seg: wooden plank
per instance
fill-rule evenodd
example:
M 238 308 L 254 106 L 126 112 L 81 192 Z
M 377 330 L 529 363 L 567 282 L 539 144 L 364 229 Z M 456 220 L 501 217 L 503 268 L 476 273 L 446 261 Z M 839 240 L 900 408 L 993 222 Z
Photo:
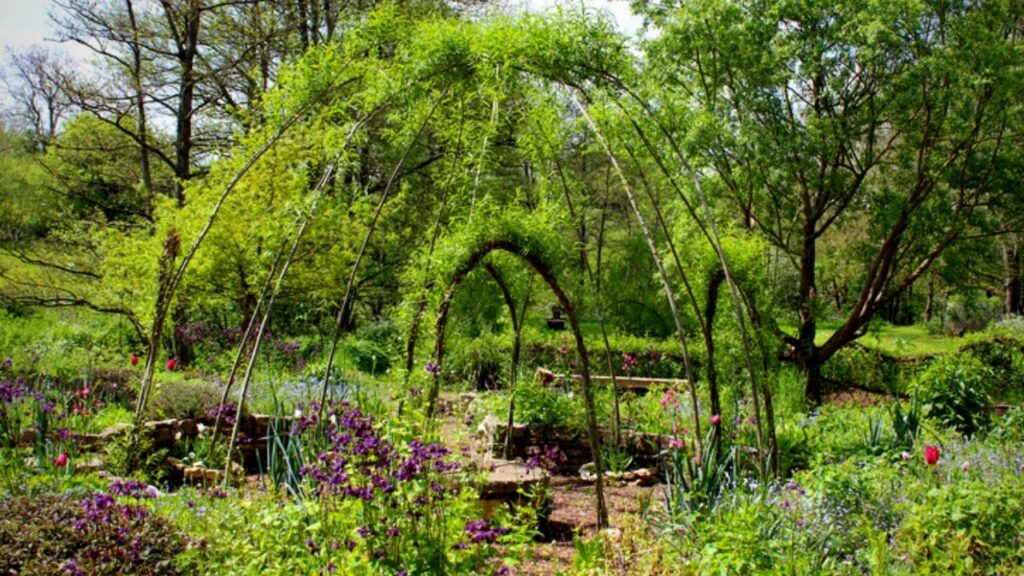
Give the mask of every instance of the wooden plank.
M 646 377 L 616 376 L 614 380 L 620 390 L 646 390 L 656 385 L 660 385 L 677 390 L 683 389 L 687 384 L 687 379 L 677 379 Z M 544 368 L 538 368 L 535 374 L 535 379 L 546 385 L 558 382 L 565 378 L 565 374 L 557 374 Z M 606 375 L 591 375 L 591 382 L 602 384 L 609 384 L 613 382 L 613 377 Z M 582 374 L 572 374 L 568 376 L 577 381 L 582 381 Z

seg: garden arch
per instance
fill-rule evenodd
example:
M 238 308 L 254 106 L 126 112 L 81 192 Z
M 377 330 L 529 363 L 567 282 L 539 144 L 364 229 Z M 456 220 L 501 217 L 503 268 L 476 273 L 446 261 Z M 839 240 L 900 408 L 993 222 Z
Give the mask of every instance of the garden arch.
M 577 352 L 581 361 L 582 391 L 587 414 L 587 425 L 592 457 L 595 465 L 598 525 L 602 529 L 609 524 L 603 489 L 603 471 L 600 449 L 600 436 L 598 432 L 589 371 L 588 354 L 573 304 L 559 284 L 551 266 L 547 261 L 518 242 L 507 239 L 492 239 L 480 243 L 460 265 L 455 268 L 438 309 L 434 352 L 437 365 L 442 366 L 444 352 L 445 334 L 449 310 L 456 291 L 462 282 L 491 252 L 502 251 L 517 257 L 532 268 L 544 281 L 555 296 L 567 317 L 574 335 Z M 434 418 L 441 382 L 440 372 L 434 374 L 428 398 L 428 419 Z

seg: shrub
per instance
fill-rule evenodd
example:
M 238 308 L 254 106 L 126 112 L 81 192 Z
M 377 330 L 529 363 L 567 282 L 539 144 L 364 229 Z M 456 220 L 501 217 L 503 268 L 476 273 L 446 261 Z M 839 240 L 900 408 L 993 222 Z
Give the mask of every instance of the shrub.
M 376 375 L 386 372 L 390 367 L 390 358 L 387 350 L 380 344 L 371 340 L 359 339 L 349 340 L 347 347 L 347 351 L 349 355 L 358 369 L 363 372 Z
M 966 295 L 954 295 L 948 300 L 944 316 L 943 328 L 946 333 L 957 335 L 984 329 L 989 323 L 998 320 L 1002 314 L 1002 302 L 996 297 L 984 297 L 976 293 L 971 293 Z
M 983 364 L 992 370 L 992 383 L 991 392 L 993 397 L 1012 402 L 1024 400 L 1024 342 L 1018 338 L 997 335 L 966 345 L 960 352 L 969 352 L 979 359 Z
M 479 390 L 498 389 L 506 379 L 511 356 L 511 346 L 501 336 L 491 333 L 485 333 L 475 338 L 465 338 L 453 339 L 443 367 L 455 380 L 469 383 L 472 388 Z
M 210 410 L 218 407 L 223 388 L 218 384 L 212 382 L 189 380 L 175 380 L 160 383 L 156 386 L 155 391 L 147 407 L 147 415 L 152 418 L 161 419 L 171 418 L 182 419 L 201 419 L 206 417 Z
M 922 492 L 921 497 L 906 506 L 903 523 L 894 535 L 895 546 L 919 573 L 952 574 L 1004 574 L 1017 573 L 1024 562 L 1024 541 L 1020 538 L 1024 527 L 1024 489 L 1018 479 L 1010 478 L 999 481 L 983 481 L 973 478 L 963 481 L 945 483 Z
M 167 449 L 154 449 L 152 438 L 147 434 L 140 434 L 133 440 L 133 433 L 118 436 L 106 446 L 106 462 L 107 470 L 117 476 L 139 475 L 147 480 L 155 483 L 163 480 L 166 473 L 164 462 L 169 454 Z
M 585 421 L 574 418 L 576 413 L 572 396 L 560 390 L 545 387 L 533 382 L 521 382 L 515 389 L 516 408 L 515 419 L 517 423 L 528 423 L 545 424 L 551 426 L 560 426 L 581 425 Z
M 915 381 L 914 390 L 919 396 L 927 415 L 968 436 L 987 428 L 990 419 L 987 409 L 989 402 L 989 393 L 994 377 L 994 373 L 971 353 L 960 353 L 941 357 L 932 363 Z

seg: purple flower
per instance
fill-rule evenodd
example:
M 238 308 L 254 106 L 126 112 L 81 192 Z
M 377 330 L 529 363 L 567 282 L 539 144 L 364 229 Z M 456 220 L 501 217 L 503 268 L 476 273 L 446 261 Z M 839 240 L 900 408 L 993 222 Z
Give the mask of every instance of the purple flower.
M 440 370 L 440 366 L 433 362 L 428 362 L 425 367 L 425 370 L 429 373 L 435 376 L 439 374 Z
M 470 543 L 474 544 L 483 543 L 494 543 L 498 537 L 507 533 L 509 529 L 502 527 L 492 527 L 486 520 L 475 520 L 467 522 L 464 531 Z
M 556 473 L 567 459 L 564 453 L 556 446 L 545 446 L 544 448 L 532 447 L 528 447 L 526 465 L 528 469 L 540 468 L 550 473 Z
M 11 357 L 7 357 L 3 362 L 1 367 L 5 370 L 9 370 L 12 368 L 12 364 L 13 362 Z

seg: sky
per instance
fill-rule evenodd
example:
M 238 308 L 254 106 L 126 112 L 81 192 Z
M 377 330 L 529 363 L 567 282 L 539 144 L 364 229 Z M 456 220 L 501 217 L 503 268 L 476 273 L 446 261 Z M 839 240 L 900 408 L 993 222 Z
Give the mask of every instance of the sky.
M 47 15 L 52 3 L 48 0 L 0 0 L 0 44 L 8 48 L 19 49 L 35 44 L 44 44 L 54 47 L 60 46 L 72 56 L 85 58 L 88 51 L 81 47 L 46 41 L 54 38 L 55 34 Z M 631 34 L 641 27 L 641 19 L 631 14 L 628 4 L 625 0 L 582 0 L 588 7 L 606 11 L 611 14 L 615 21 L 624 32 Z M 511 5 L 523 5 L 532 10 L 542 10 L 555 4 L 557 0 L 513 0 Z

